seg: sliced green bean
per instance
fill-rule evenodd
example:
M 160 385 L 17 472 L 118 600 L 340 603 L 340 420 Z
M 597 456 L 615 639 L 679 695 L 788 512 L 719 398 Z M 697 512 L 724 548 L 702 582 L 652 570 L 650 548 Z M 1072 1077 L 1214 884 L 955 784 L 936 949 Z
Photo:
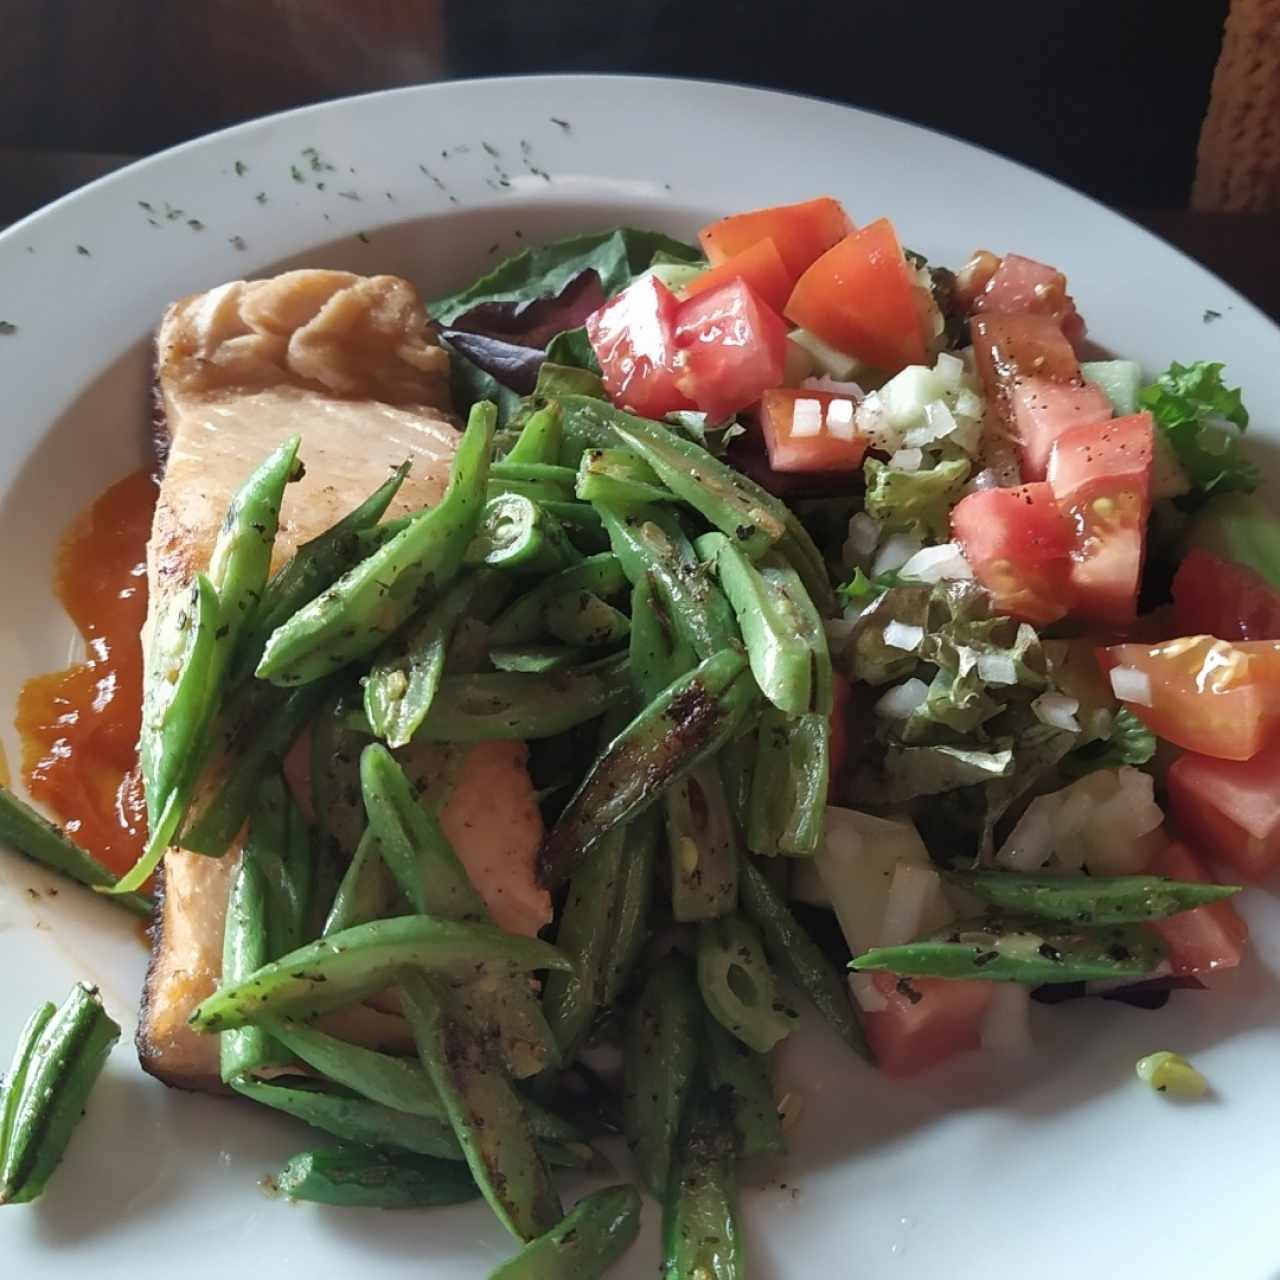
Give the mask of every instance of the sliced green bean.
M 493 464 L 489 473 L 493 481 L 506 481 L 510 480 L 553 485 L 564 492 L 566 499 L 572 494 L 577 476 L 575 469 L 552 463 L 515 460 L 509 454 L 505 459 Z
M 650 575 L 644 575 L 632 587 L 631 613 L 632 625 L 629 656 L 632 680 L 645 702 L 651 701 L 674 680 L 692 670 L 698 664 L 694 649 L 678 635 L 669 615 L 669 603 L 663 598 Z
M 20 1047 L 21 1057 L 6 1080 L 0 1106 L 3 1128 L 0 1132 L 0 1204 L 31 1202 L 43 1192 L 61 1160 L 110 1051 L 120 1034 L 120 1028 L 106 1013 L 96 989 L 77 982 L 64 1004 L 51 1014 L 47 1005 L 41 1008 L 27 1024 Z
M 1218 901 L 1241 891 L 1238 886 L 1181 882 L 1153 875 L 1103 877 L 1075 875 L 1036 875 L 1002 871 L 976 871 L 968 872 L 944 872 L 945 878 L 966 892 L 1018 916 L 1074 924 L 1080 927 L 1132 923 L 1165 918 Z
M 330 588 L 283 623 L 269 638 L 256 674 L 281 686 L 311 683 L 354 660 L 368 656 L 432 596 L 441 591 L 458 572 L 466 549 L 479 527 L 497 411 L 489 401 L 473 406 L 467 427 L 455 455 L 449 485 L 440 503 L 416 517 L 408 527 L 350 570 Z
M 582 650 L 562 645 L 516 645 L 495 647 L 489 650 L 490 663 L 497 671 L 530 674 L 541 674 L 565 670 L 582 664 L 589 656 Z
M 259 791 L 251 819 L 245 856 L 251 856 L 262 871 L 267 895 L 267 918 L 269 958 L 274 958 L 296 949 L 305 939 L 314 871 L 311 835 L 304 816 L 292 797 L 281 774 L 273 774 L 264 779 Z
M 759 935 L 752 925 L 737 914 L 704 921 L 698 931 L 697 966 L 698 982 L 705 1006 L 722 1027 L 758 1053 L 768 1053 L 795 1028 L 796 1014 L 780 1001 L 774 976 L 766 960 Z
M 447 650 L 457 625 L 463 617 L 489 618 L 502 605 L 509 588 L 498 571 L 482 568 L 455 581 L 436 604 L 429 609 L 423 622 L 403 636 L 394 638 L 380 653 L 364 682 L 363 702 L 373 732 L 394 748 L 406 746 L 426 715 L 444 674 Z
M 474 1178 L 498 1218 L 518 1239 L 531 1240 L 549 1230 L 563 1216 L 559 1197 L 537 1147 L 526 1113 L 505 1071 L 449 1007 L 430 981 L 419 975 L 409 975 L 402 984 L 402 1004 L 413 1031 L 420 1057 L 445 1107 Z
M 681 1120 L 699 1067 L 702 1013 L 697 989 L 685 960 L 672 952 L 654 967 L 628 1017 L 624 1061 L 624 1130 L 643 1185 L 661 1199 L 667 1187 L 673 1156 L 680 1133 Z
M 741 650 L 727 649 L 705 660 L 693 671 L 672 682 L 624 728 L 595 763 L 545 839 L 541 855 L 543 881 L 550 885 L 561 884 L 591 847 L 615 825 L 629 821 L 723 745 L 758 697 Z
M 380 843 L 371 831 L 366 831 L 348 865 L 321 931 L 323 936 L 327 937 L 387 915 L 399 896 L 395 883 L 381 852 Z
M 739 828 L 745 832 L 748 824 L 758 746 L 758 726 L 750 722 L 723 747 L 717 758 L 730 810 Z
M 768 956 L 785 977 L 807 997 L 832 1029 L 851 1049 L 869 1061 L 870 1055 L 863 1033 L 854 1013 L 845 979 L 794 917 L 783 898 L 752 859 L 745 858 L 740 871 L 740 908 L 760 930 Z
M 552 402 L 534 412 L 526 419 L 515 444 L 503 460 L 508 463 L 555 463 L 559 457 L 563 436 L 560 407 L 557 403 Z
M 625 586 L 627 581 L 617 557 L 608 551 L 590 557 L 547 578 L 521 595 L 496 618 L 490 629 L 489 640 L 495 646 L 529 644 L 542 639 L 545 633 L 544 615 L 547 607 L 562 597 L 574 598 L 583 591 L 605 598 L 618 594 Z
M 14 850 L 36 863 L 84 886 L 109 888 L 117 884 L 117 877 L 67 837 L 64 831 L 19 798 L 6 787 L 0 784 L 0 839 L 11 845 Z M 142 918 L 150 919 L 155 901 L 146 893 L 126 893 L 108 896 L 108 900 Z
M 737 905 L 739 852 L 737 832 L 717 762 L 713 759 L 695 768 L 671 786 L 664 797 L 667 839 L 671 862 L 671 901 L 674 918 L 681 922 L 708 920 L 732 912 Z
M 587 555 L 608 551 L 610 544 L 597 511 L 590 504 L 578 501 L 567 501 L 539 499 L 541 505 L 545 511 L 559 521 L 577 548 Z
M 486 501 L 493 502 L 508 496 L 523 499 L 542 507 L 553 502 L 569 503 L 572 499 L 572 492 L 555 481 L 516 478 L 502 479 L 491 478 L 486 485 Z
M 839 605 L 824 558 L 795 513 L 786 507 L 785 512 L 786 533 L 777 545 L 776 551 L 786 560 L 799 576 L 809 597 L 821 618 L 830 618 L 839 615 Z
M 648 937 L 650 907 L 654 896 L 655 870 L 661 834 L 661 820 L 655 807 L 628 823 L 625 829 L 621 879 L 617 889 L 613 922 L 613 942 L 608 956 L 600 998 L 601 1007 L 608 1008 L 615 1003 L 628 983 Z
M 862 971 L 887 971 L 907 977 L 974 978 L 1039 985 L 1113 979 L 1140 979 L 1150 974 L 1166 955 L 1160 937 L 1139 925 L 1119 925 L 1096 929 L 1072 930 L 1029 923 L 1023 928 L 980 920 L 955 925 L 936 937 L 892 947 L 875 948 L 852 960 L 849 967 Z
M 592 592 L 583 591 L 573 595 L 561 595 L 548 604 L 544 612 L 544 621 L 549 632 L 567 645 L 588 649 L 612 648 L 627 639 L 631 625 L 627 616 Z
M 487 500 L 479 528 L 466 553 L 468 564 L 483 564 L 506 571 L 537 575 L 557 572 L 577 562 L 582 558 L 558 520 L 531 497 L 513 493 L 505 493 Z
M 390 1209 L 428 1208 L 463 1203 L 480 1195 L 466 1164 L 407 1153 L 350 1147 L 335 1152 L 307 1152 L 294 1156 L 275 1179 L 277 1190 L 289 1199 L 333 1206 Z
M 791 718 L 770 705 L 761 715 L 757 740 L 757 753 L 748 813 L 747 842 L 752 851 L 768 856 L 780 854 L 811 857 L 820 846 L 829 775 L 829 723 L 826 716 L 812 713 Z
M 755 1052 L 724 1029 L 713 1016 L 705 1020 L 707 1072 L 708 1083 L 721 1097 L 729 1112 L 737 1139 L 737 1153 L 746 1158 L 782 1153 L 786 1146 L 772 1086 L 769 1056 Z
M 488 971 L 504 973 L 566 967 L 569 963 L 556 949 L 536 939 L 508 934 L 490 926 L 415 915 L 365 923 L 307 945 L 261 968 L 239 984 L 221 988 L 199 1005 L 188 1021 L 200 1032 L 217 1032 L 270 1019 L 289 1018 L 305 1019 L 354 1003 L 395 982 L 406 972 L 424 970 L 458 978 L 478 976 Z
M 523 1247 L 518 1255 L 502 1264 L 491 1273 L 490 1280 L 599 1280 L 612 1265 L 621 1258 L 635 1241 L 640 1228 L 641 1198 L 632 1186 L 615 1186 L 587 1195 L 552 1229 Z
M 583 453 L 576 476 L 575 493 L 583 501 L 607 504 L 620 509 L 659 502 L 675 501 L 675 495 L 662 485 L 653 469 L 634 453 L 620 449 L 589 449 Z
M 733 1131 L 720 1100 L 712 1095 L 694 1099 L 664 1203 L 663 1225 L 665 1280 L 743 1280 L 745 1273 L 742 1233 L 737 1214 L 737 1186 Z

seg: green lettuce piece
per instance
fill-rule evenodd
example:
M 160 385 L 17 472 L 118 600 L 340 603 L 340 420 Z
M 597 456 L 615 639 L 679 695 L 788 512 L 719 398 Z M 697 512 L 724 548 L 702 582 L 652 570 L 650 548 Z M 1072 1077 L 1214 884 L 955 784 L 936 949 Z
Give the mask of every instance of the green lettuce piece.
M 533 395 L 535 401 L 546 401 L 568 395 L 582 395 L 602 399 L 606 398 L 602 381 L 598 374 L 582 367 L 558 364 L 549 360 L 540 367 Z
M 714 424 L 707 423 L 705 413 L 693 411 L 674 411 L 664 419 L 675 431 L 696 443 L 716 457 L 722 456 L 727 446 L 733 439 L 746 434 L 746 429 L 733 418 Z
M 886 590 L 864 610 L 837 657 L 844 672 L 851 680 L 880 685 L 907 678 L 915 671 L 919 661 L 917 655 L 889 645 L 884 640 L 884 629 L 893 621 L 923 628 L 927 625 L 931 589 L 927 586 L 898 586 Z
M 900 578 L 897 571 L 887 571 L 870 579 L 860 567 L 855 569 L 849 581 L 836 588 L 836 593 L 843 605 L 855 604 L 863 605 L 879 597 L 886 591 L 900 584 Z
M 1193 486 L 1202 493 L 1255 490 L 1261 478 L 1257 467 L 1245 457 L 1240 436 L 1248 426 L 1249 416 L 1242 401 L 1240 388 L 1226 388 L 1221 377 L 1223 363 L 1202 361 L 1185 367 L 1175 361 L 1154 383 L 1139 390 L 1138 403 L 1151 412 L 1155 424 L 1172 447 L 1177 459 Z
M 913 472 L 896 470 L 875 459 L 868 459 L 863 467 L 866 484 L 865 510 L 888 530 L 917 533 L 927 540 L 945 541 L 949 535 L 949 514 L 971 472 L 971 464 L 964 458 L 943 459 L 929 469 Z
M 1099 769 L 1110 769 L 1125 765 L 1140 766 L 1149 763 L 1155 754 L 1157 743 L 1154 733 L 1126 707 L 1122 707 L 1113 715 L 1110 732 L 1107 737 L 1091 742 L 1072 751 L 1062 761 L 1062 771 L 1067 777 L 1076 778 Z
M 547 360 L 552 363 L 583 369 L 599 375 L 600 369 L 597 359 L 589 341 L 585 326 L 570 330 L 566 330 L 554 336 L 546 346 Z
M 993 744 L 988 749 L 980 750 L 944 745 L 921 747 L 887 746 L 882 771 L 882 781 L 874 788 L 860 789 L 858 794 L 882 806 L 894 806 L 923 797 L 933 797 L 953 790 L 1008 777 L 1013 772 L 1015 760 L 1012 744 Z
M 1280 590 L 1280 519 L 1261 498 L 1240 493 L 1224 493 L 1211 499 L 1197 512 L 1186 537 L 1187 545 L 1204 549 L 1254 570 L 1276 588 Z
M 625 228 L 579 235 L 523 251 L 507 259 L 465 289 L 427 304 L 428 315 L 438 324 L 448 325 L 460 315 L 482 303 L 505 302 L 528 302 L 556 295 L 586 270 L 595 270 L 607 298 L 616 294 L 663 253 L 665 261 L 696 262 L 702 258 L 699 250 L 656 231 Z

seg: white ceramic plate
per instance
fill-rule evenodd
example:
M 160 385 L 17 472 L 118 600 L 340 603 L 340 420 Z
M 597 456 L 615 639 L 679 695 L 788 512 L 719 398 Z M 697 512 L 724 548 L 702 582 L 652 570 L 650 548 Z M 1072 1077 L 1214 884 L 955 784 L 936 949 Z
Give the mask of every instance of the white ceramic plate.
M 51 596 L 52 554 L 64 523 L 112 480 L 147 460 L 149 334 L 167 301 L 227 279 L 306 264 L 405 274 L 431 295 L 450 290 L 523 243 L 626 221 L 687 235 L 719 213 L 831 192 L 861 221 L 891 214 L 908 246 L 955 265 L 976 246 L 1017 250 L 1064 267 L 1096 339 L 1158 371 L 1172 359 L 1222 358 L 1246 390 L 1265 464 L 1280 441 L 1280 332 L 1210 274 L 1125 220 L 1055 183 L 990 154 L 905 124 L 820 102 L 713 84 L 640 79 L 555 77 L 451 83 L 333 103 L 242 126 L 141 163 L 72 195 L 0 236 L 0 319 L 19 327 L 0 341 L 0 716 L 10 762 L 19 759 L 8 721 L 21 680 L 64 663 L 75 634 Z M 1013 1064 L 978 1054 L 899 1085 L 844 1055 L 820 1028 L 810 1028 L 788 1048 L 783 1076 L 805 1103 L 786 1163 L 751 1179 L 744 1198 L 755 1278 L 1112 1277 L 1139 1271 L 1167 1280 L 1280 1276 L 1280 1241 L 1274 1232 L 1280 1060 L 1280 910 L 1265 891 L 1245 900 L 1256 942 L 1244 966 L 1204 996 L 1181 992 L 1158 1014 L 1090 1001 L 1036 1012 L 1037 1053 Z M 109 1011 L 127 1027 L 50 1194 L 33 1208 L 0 1210 L 0 1272 L 22 1277 L 331 1276 L 354 1274 L 476 1280 L 512 1248 L 483 1204 L 416 1215 L 290 1207 L 266 1198 L 258 1181 L 309 1140 L 300 1126 L 243 1104 L 172 1092 L 139 1072 L 130 1042 L 145 956 L 132 924 L 79 891 L 33 900 L 50 879 L 8 855 L 0 857 L 0 1043 L 8 1048 L 28 1010 L 83 977 L 100 983 Z M 1168 1046 L 1190 1053 L 1215 1086 L 1211 1100 L 1180 1108 L 1140 1087 L 1131 1068 L 1140 1054 Z M 643 1237 L 618 1276 L 651 1277 L 656 1267 L 658 1208 L 648 1206 Z

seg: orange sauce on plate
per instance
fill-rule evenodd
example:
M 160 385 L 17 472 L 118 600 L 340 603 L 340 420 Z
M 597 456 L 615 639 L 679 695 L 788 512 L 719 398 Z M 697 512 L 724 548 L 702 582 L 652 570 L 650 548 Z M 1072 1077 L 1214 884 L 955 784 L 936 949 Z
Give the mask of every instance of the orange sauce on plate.
M 70 837 L 111 870 L 123 874 L 143 852 L 147 828 L 137 752 L 141 712 L 142 668 L 140 633 L 147 607 L 145 552 L 156 501 L 156 486 L 150 474 L 139 470 L 111 486 L 72 523 L 59 546 L 55 583 L 57 596 L 85 639 L 88 653 L 84 662 L 28 680 L 20 692 L 15 722 L 23 744 L 22 775 L 30 795 L 54 813 Z

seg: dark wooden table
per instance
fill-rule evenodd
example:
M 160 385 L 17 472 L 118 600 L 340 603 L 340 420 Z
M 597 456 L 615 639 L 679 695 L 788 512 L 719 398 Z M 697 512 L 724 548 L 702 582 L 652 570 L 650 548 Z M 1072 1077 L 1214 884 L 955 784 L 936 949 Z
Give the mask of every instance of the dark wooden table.
M 1187 211 L 1137 208 L 1122 211 L 1201 262 L 1280 322 L 1280 212 L 1265 214 L 1212 214 Z M 0 148 L 0 226 L 6 225 L 54 199 L 137 158 L 129 155 L 25 149 Z

